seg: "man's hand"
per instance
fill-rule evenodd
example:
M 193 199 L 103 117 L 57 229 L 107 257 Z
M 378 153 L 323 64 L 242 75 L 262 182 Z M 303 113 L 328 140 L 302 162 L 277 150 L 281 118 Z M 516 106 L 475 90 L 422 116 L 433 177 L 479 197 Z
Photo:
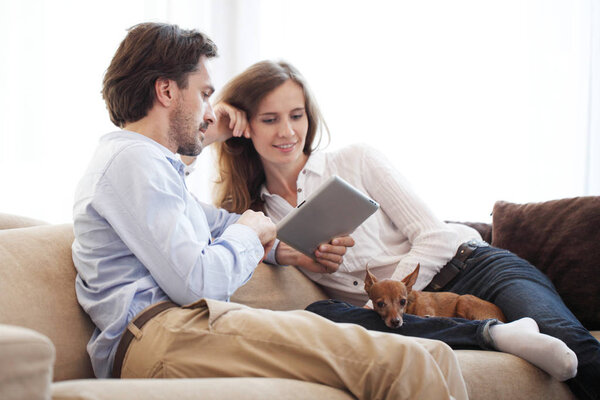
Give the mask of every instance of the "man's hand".
M 276 257 L 278 263 L 285 265 L 294 265 L 305 269 L 312 272 L 321 273 L 332 273 L 336 272 L 343 261 L 343 256 L 346 252 L 347 248 L 354 246 L 355 243 L 351 236 L 345 236 L 333 238 L 329 244 L 321 244 L 315 252 L 316 261 L 294 249 L 281 241 L 277 248 Z
M 276 226 L 272 221 L 261 212 L 257 212 L 250 210 L 246 210 L 241 216 L 236 223 L 245 225 L 254 230 L 257 234 L 259 239 L 265 250 L 265 256 L 266 256 L 274 244 L 276 236 Z
M 208 126 L 203 142 L 203 146 L 205 147 L 214 142 L 222 142 L 232 137 L 239 137 L 243 136 L 250 139 L 250 130 L 246 113 L 243 111 L 223 102 L 222 102 L 215 105 L 213 109 L 216 118 L 216 122 Z

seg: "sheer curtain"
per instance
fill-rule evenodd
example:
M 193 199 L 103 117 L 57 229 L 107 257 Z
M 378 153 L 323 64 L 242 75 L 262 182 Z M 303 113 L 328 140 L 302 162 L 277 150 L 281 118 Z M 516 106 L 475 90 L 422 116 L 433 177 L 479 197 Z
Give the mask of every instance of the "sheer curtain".
M 591 60 L 589 64 L 590 69 L 589 102 L 588 154 L 586 160 L 586 174 L 587 178 L 585 194 L 600 194 L 600 2 L 596 1 L 592 1 L 590 14 L 591 24 L 591 41 L 590 46 Z
M 27 2 L 0 2 L 0 73 L 1 100 L 0 107 L 0 211 L 31 216 L 53 222 L 69 222 L 74 188 L 101 134 L 113 130 L 100 95 L 102 75 L 128 27 L 146 20 L 166 21 L 207 32 L 218 44 L 221 55 L 212 65 L 214 82 L 218 89 L 230 77 L 261 58 L 283 58 L 295 64 L 310 82 L 332 131 L 331 150 L 355 142 L 366 142 L 385 153 L 441 218 L 486 221 L 495 200 L 540 201 L 563 197 L 600 194 L 600 11 L 596 0 L 507 0 L 404 1 L 312 0 L 146 0 L 89 2 L 28 0 Z M 210 182 L 214 169 L 211 152 L 206 153 L 188 186 L 204 200 L 210 200 Z
M 236 71 L 231 68 L 237 63 L 249 64 L 250 60 L 243 50 L 253 48 L 250 40 L 243 47 L 237 44 L 240 38 L 255 33 L 252 1 L 166 0 L 108 0 L 89 2 L 69 0 L 0 1 L 0 87 L 2 91 L 0 103 L 0 212 L 24 215 L 58 223 L 70 221 L 75 186 L 85 169 L 100 136 L 116 129 L 110 121 L 100 94 L 103 74 L 128 27 L 144 21 L 158 21 L 175 23 L 186 28 L 199 28 L 209 34 L 219 46 L 222 56 L 214 62 L 214 80 L 217 88 Z

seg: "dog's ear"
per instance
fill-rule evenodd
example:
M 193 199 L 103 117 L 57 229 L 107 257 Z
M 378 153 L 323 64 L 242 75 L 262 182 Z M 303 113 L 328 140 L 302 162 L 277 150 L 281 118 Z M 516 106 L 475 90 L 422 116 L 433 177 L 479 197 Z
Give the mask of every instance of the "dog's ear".
M 370 273 L 370 272 L 367 267 L 366 272 L 366 274 L 364 288 L 368 294 L 373 284 L 377 282 L 377 280 L 374 275 Z
M 415 284 L 419 273 L 420 267 L 420 262 L 416 267 L 414 271 L 403 279 L 402 281 L 405 285 L 406 286 L 408 291 L 410 292 L 412 290 L 412 286 Z

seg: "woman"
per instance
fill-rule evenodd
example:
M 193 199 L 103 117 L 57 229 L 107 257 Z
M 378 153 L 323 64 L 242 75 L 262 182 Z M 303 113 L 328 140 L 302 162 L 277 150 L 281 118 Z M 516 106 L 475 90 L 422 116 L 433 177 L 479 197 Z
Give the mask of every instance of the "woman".
M 415 290 L 425 289 L 433 280 L 437 290 L 472 294 L 497 304 L 511 323 L 489 325 L 493 348 L 519 355 L 544 369 L 559 379 L 571 379 L 577 370 L 577 358 L 565 351 L 562 357 L 552 358 L 542 347 L 558 337 L 576 352 L 579 363 L 578 375 L 567 382 L 575 394 L 583 398 L 598 398 L 600 394 L 600 345 L 567 309 L 549 280 L 534 267 L 510 252 L 492 247 L 483 242 L 476 231 L 463 226 L 446 224 L 436 218 L 428 208 L 413 192 L 407 183 L 382 155 L 368 147 L 354 145 L 333 153 L 314 152 L 313 148 L 323 121 L 313 96 L 301 75 L 289 64 L 266 61 L 255 64 L 228 83 L 219 97 L 220 104 L 233 107 L 247 116 L 248 125 L 231 133 L 235 136 L 217 146 L 220 174 L 216 204 L 231 211 L 242 212 L 249 208 L 262 210 L 276 222 L 288 213 L 331 175 L 339 175 L 380 203 L 381 209 L 352 234 L 357 245 L 348 249 L 336 273 L 326 274 L 321 271 L 304 271 L 307 276 L 322 286 L 335 301 L 318 302 L 306 308 L 338 322 L 355 322 L 372 329 L 388 330 L 374 312 L 360 308 L 368 299 L 363 289 L 366 265 L 379 278 L 403 278 L 420 262 L 421 272 Z M 433 317 L 423 324 L 418 317 L 412 317 L 396 333 L 441 339 L 457 349 L 477 344 L 466 334 L 460 338 L 440 335 L 424 327 L 429 322 L 437 330 L 444 323 Z M 437 274 L 446 263 L 459 264 L 460 272 L 446 283 Z M 517 325 L 509 339 L 496 333 Z M 460 247 L 469 257 L 454 257 Z M 560 365 L 561 373 L 552 369 Z

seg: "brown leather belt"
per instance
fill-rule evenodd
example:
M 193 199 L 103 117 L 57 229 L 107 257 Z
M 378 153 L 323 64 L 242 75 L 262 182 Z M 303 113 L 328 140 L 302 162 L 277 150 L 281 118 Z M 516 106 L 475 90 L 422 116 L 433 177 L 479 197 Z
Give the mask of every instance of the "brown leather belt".
M 170 301 L 164 301 L 155 304 L 147 308 L 137 315 L 132 322 L 140 330 L 147 322 L 160 313 L 170 308 L 178 307 L 178 305 Z M 133 333 L 127 328 L 126 328 L 120 340 L 114 359 L 112 375 L 115 378 L 120 378 L 122 366 L 126 352 L 130 343 L 134 337 Z
M 427 291 L 438 291 L 444 287 L 457 276 L 459 272 L 463 270 L 466 266 L 465 262 L 478 247 L 484 247 L 489 246 L 486 242 L 473 240 L 468 242 L 467 242 L 460 245 L 455 256 L 440 270 L 424 290 Z

